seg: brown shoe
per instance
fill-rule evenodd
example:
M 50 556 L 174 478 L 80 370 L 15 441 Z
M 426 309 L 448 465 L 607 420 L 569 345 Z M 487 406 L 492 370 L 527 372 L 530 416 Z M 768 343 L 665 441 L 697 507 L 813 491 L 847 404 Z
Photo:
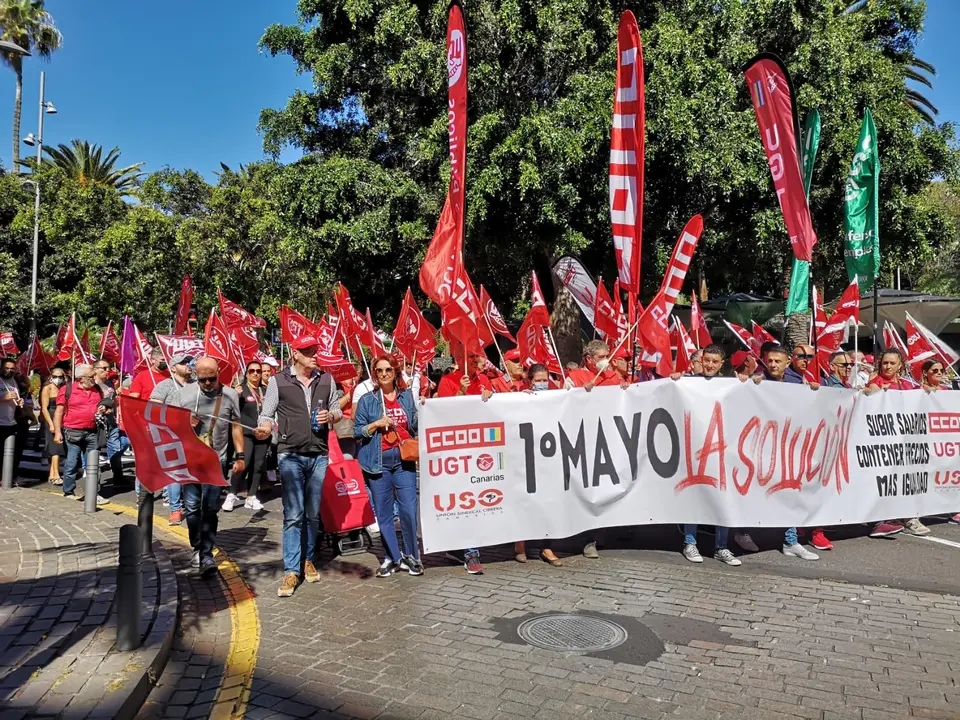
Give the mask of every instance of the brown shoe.
M 313 583 L 320 581 L 320 576 L 313 562 L 306 560 L 304 568 L 304 578 L 306 582 Z
M 287 573 L 278 589 L 278 597 L 289 597 L 293 595 L 299 581 L 299 579 L 296 573 Z

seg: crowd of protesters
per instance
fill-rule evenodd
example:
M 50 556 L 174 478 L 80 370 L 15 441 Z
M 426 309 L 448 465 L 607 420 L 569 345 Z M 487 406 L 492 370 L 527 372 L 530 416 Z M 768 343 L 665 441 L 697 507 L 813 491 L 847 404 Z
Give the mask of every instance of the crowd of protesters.
M 222 384 L 217 363 L 213 358 L 173 355 L 169 366 L 160 351 L 154 351 L 147 368 L 123 382 L 109 361 L 75 365 L 73 375 L 57 365 L 45 379 L 38 397 L 51 483 L 61 485 L 65 497 L 82 497 L 81 474 L 91 450 L 104 452 L 116 486 L 124 483 L 123 457 L 130 447 L 118 421 L 117 395 L 140 397 L 190 410 L 196 435 L 218 453 L 228 487 L 224 498 L 221 486 L 171 484 L 163 492 L 171 526 L 186 522 L 194 552 L 192 564 L 203 575 L 213 575 L 218 512 L 261 511 L 260 489 L 278 483 L 283 509 L 282 556 L 283 578 L 277 595 L 291 597 L 301 582 L 318 582 L 320 575 L 314 562 L 321 536 L 320 507 L 322 489 L 329 462 L 328 434 L 333 431 L 345 457 L 359 462 L 376 521 L 366 529 L 381 541 L 384 556 L 376 577 L 405 572 L 416 576 L 424 573 L 417 537 L 418 519 L 417 457 L 418 409 L 424 402 L 468 395 L 486 400 L 498 393 L 539 393 L 600 386 L 626 386 L 656 377 L 648 371 L 631 373 L 632 359 L 626 350 L 596 339 L 585 344 L 581 365 L 569 364 L 561 376 L 538 364 L 524 368 L 518 350 L 504 352 L 502 370 L 481 353 L 466 354 L 463 369 L 453 357 L 433 364 L 433 375 L 388 352 L 367 364 L 354 361 L 355 377 L 339 382 L 317 365 L 318 340 L 308 336 L 294 341 L 286 368 L 272 358 L 248 363 L 232 388 Z M 672 374 L 671 379 L 732 377 L 762 386 L 772 382 L 856 389 L 865 392 L 946 389 L 943 364 L 935 359 L 923 363 L 919 383 L 908 377 L 900 352 L 889 349 L 876 359 L 842 350 L 832 353 L 818 383 L 810 379 L 816 349 L 803 343 L 789 351 L 777 342 L 766 342 L 757 353 L 735 352 L 728 362 L 723 348 L 713 344 L 692 355 L 689 372 Z M 0 437 L 16 436 L 17 465 L 33 418 L 32 393 L 26 379 L 16 375 L 12 358 L 0 362 Z M 822 552 L 834 548 L 824 528 L 787 528 L 783 536 L 783 554 L 807 561 L 820 559 L 803 541 Z M 730 540 L 746 553 L 760 550 L 747 531 L 715 526 L 712 557 L 730 567 L 743 564 L 730 548 Z M 931 532 L 917 517 L 876 523 L 868 535 L 883 538 L 903 532 L 922 536 Z M 682 557 L 702 564 L 696 523 L 680 526 Z M 483 573 L 478 547 L 447 555 L 472 574 Z M 564 565 L 548 540 L 539 540 L 538 558 L 556 568 Z M 596 533 L 582 537 L 584 557 L 599 558 Z M 516 562 L 528 562 L 528 541 L 518 538 L 513 548 Z M 146 493 L 137 483 L 138 502 Z M 960 524 L 960 512 L 948 520 Z

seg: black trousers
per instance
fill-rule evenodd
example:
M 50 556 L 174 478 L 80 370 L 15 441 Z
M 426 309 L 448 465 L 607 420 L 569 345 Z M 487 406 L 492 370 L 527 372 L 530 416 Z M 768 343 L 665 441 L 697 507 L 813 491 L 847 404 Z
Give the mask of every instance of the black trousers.
M 270 440 L 258 441 L 245 435 L 244 440 L 245 470 L 240 473 L 232 473 L 230 480 L 230 492 L 236 495 L 247 490 L 249 496 L 255 496 L 262 478 L 266 470 L 267 455 L 270 448 Z

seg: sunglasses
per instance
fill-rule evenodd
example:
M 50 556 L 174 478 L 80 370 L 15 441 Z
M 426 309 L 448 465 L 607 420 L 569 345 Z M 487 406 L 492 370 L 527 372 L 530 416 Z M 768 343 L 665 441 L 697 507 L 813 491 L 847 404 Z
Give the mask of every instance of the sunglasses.
M 213 376 L 209 377 L 198 377 L 197 379 L 198 383 L 209 384 L 217 382 L 218 378 L 217 376 Z
M 262 374 L 262 372 L 261 370 L 257 370 L 251 369 L 247 371 L 247 374 Z
M 941 368 L 939 369 L 933 369 L 929 370 L 930 373 L 935 374 L 943 374 L 944 370 Z
M 833 364 L 838 367 L 849 368 L 854 367 L 854 363 L 848 362 L 838 362 Z
M 375 373 L 379 375 L 390 375 L 395 373 L 395 370 L 392 368 L 375 368 Z
M 796 359 L 803 359 L 810 360 L 812 359 L 816 356 L 812 354 L 799 353 L 794 355 L 795 360 Z

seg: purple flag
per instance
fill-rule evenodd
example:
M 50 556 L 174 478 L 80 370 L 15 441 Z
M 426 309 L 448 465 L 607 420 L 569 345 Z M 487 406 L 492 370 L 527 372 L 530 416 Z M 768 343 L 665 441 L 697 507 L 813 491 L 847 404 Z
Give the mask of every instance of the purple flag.
M 120 369 L 121 375 L 124 375 L 133 373 L 137 364 L 137 359 L 136 334 L 134 330 L 134 326 L 129 316 L 125 316 L 122 340 Z

